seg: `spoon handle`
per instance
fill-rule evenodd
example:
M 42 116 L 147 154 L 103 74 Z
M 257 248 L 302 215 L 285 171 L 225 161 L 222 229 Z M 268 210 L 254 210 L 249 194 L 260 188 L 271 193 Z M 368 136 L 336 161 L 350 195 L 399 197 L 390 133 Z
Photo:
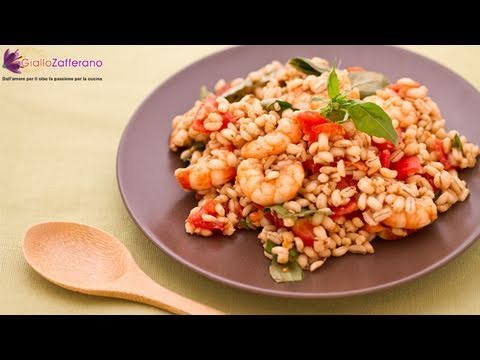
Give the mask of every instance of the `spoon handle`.
M 147 304 L 170 312 L 175 314 L 208 315 L 224 315 L 224 313 L 212 308 L 177 294 L 161 286 L 152 280 L 151 278 L 138 268 L 130 271 L 117 281 L 112 289 L 115 297 L 123 298 L 128 300 Z

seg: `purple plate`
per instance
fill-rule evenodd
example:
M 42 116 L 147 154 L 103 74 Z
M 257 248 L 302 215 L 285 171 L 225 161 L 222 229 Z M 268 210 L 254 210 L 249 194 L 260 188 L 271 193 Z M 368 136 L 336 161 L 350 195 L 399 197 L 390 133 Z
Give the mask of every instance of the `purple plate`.
M 249 291 L 272 295 L 302 298 L 322 298 L 344 296 L 371 292 L 409 281 L 443 265 L 471 245 L 480 233 L 480 173 L 479 166 L 462 172 L 460 176 L 467 181 L 471 193 L 465 202 L 457 204 L 431 225 L 400 241 L 375 241 L 375 255 L 365 256 L 349 254 L 329 261 L 315 273 L 306 273 L 304 281 L 278 284 L 271 279 L 268 271 L 269 263 L 254 232 L 239 231 L 233 236 L 204 238 L 187 235 L 184 229 L 184 221 L 195 202 L 193 194 L 181 191 L 172 172 L 181 165 L 177 155 L 168 150 L 168 139 L 173 117 L 186 111 L 198 97 L 199 86 L 205 85 L 211 89 L 219 78 L 232 79 L 246 74 L 274 60 L 285 62 L 293 56 L 318 57 L 341 60 L 342 67 L 358 65 L 384 74 L 393 81 L 401 77 L 411 77 L 427 86 L 433 99 L 439 106 L 447 122 L 447 128 L 458 130 L 474 143 L 480 144 L 480 127 L 475 120 L 480 112 L 480 95 L 476 89 L 455 73 L 431 60 L 400 48 L 385 46 L 244 46 L 231 48 L 211 55 L 187 67 L 170 78 L 160 86 L 146 99 L 133 116 L 125 130 L 118 149 L 117 174 L 120 191 L 128 211 L 141 230 L 166 253 L 190 268 L 214 280 Z

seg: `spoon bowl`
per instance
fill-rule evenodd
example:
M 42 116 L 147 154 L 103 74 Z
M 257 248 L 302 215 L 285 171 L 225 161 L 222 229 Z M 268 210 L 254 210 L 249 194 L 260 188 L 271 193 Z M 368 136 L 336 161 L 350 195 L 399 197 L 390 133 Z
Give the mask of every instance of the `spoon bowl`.
M 183 297 L 157 284 L 144 273 L 135 262 L 129 251 L 118 239 L 107 233 L 90 226 L 69 222 L 48 222 L 32 226 L 26 233 L 23 242 L 23 252 L 26 260 L 34 270 L 51 282 L 70 290 L 93 295 L 121 298 L 134 301 L 146 303 L 179 314 L 221 314 L 221 312 Z

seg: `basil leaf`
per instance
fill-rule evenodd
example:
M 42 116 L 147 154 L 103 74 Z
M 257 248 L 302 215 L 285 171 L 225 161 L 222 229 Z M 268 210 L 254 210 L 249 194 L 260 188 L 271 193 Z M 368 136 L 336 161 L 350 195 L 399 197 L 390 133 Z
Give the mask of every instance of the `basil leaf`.
M 313 75 L 318 76 L 322 74 L 324 72 L 329 70 L 326 68 L 321 67 L 315 64 L 310 60 L 305 58 L 300 57 L 296 57 L 289 60 L 288 63 L 294 67 L 298 70 L 308 75 Z
M 184 162 L 188 164 L 191 162 L 191 158 L 193 154 L 194 151 L 202 151 L 206 148 L 205 147 L 206 144 L 202 142 L 194 142 L 192 146 L 188 149 L 190 150 L 190 155 L 187 157 L 183 159 L 180 159 Z
M 289 264 L 280 264 L 273 258 L 269 270 L 271 276 L 277 283 L 299 281 L 303 280 L 304 276 L 303 271 L 300 267 L 296 261 Z
M 296 261 L 297 257 L 298 257 L 298 253 L 296 249 L 294 248 L 293 248 L 289 251 L 289 255 L 290 261 Z
M 275 111 L 281 114 L 287 109 L 298 110 L 297 108 L 293 107 L 293 105 L 288 102 L 277 99 L 266 99 L 261 102 L 262 107 L 267 111 Z
M 202 142 L 194 142 L 194 144 L 192 146 L 193 149 L 199 151 L 203 151 L 205 148 L 206 144 Z
M 268 75 L 270 76 L 265 76 L 259 81 L 255 83 L 248 79 L 244 80 L 238 84 L 230 88 L 221 95 L 224 98 L 231 103 L 236 102 L 242 99 L 246 95 L 253 93 L 257 87 L 260 87 L 266 85 L 273 75 Z
M 206 86 L 204 85 L 200 87 L 199 94 L 199 98 L 200 100 L 204 100 L 210 93 L 210 92 Z
M 273 206 L 264 208 L 264 211 L 268 212 L 272 211 L 276 211 L 277 216 L 283 219 L 292 219 L 297 220 L 295 219 L 307 217 L 313 215 L 318 212 L 319 213 L 321 213 L 325 215 L 330 215 L 331 213 L 329 209 L 328 211 L 321 209 L 323 210 L 312 210 L 308 209 L 302 210 L 303 211 L 297 213 L 293 213 L 284 208 L 282 205 L 275 205 Z
M 458 134 L 455 134 L 454 139 L 453 137 L 452 147 L 457 148 L 464 154 L 463 145 Z
M 333 99 L 337 97 L 340 93 L 340 86 L 338 78 L 335 70 L 335 66 L 333 66 L 332 70 L 331 70 L 329 75 L 327 87 L 328 89 L 328 94 L 331 99 Z
M 248 215 L 246 218 L 239 221 L 239 226 L 240 228 L 250 230 L 248 229 L 254 230 L 258 229 L 257 228 L 252 222 Z
M 377 90 L 385 88 L 389 83 L 383 74 L 375 72 L 367 71 L 363 71 L 361 72 L 353 72 L 348 74 L 350 79 L 352 88 L 358 88 L 360 92 L 360 98 L 362 99 L 367 96 L 375 95 Z
M 350 117 L 358 130 L 370 135 L 380 137 L 390 141 L 396 145 L 398 144 L 398 135 L 393 126 L 390 118 L 380 106 L 370 102 L 357 102 L 346 107 Z
M 333 122 L 338 123 L 343 123 L 347 121 L 348 119 L 348 113 L 344 110 L 333 110 L 323 115 Z
M 253 82 L 247 79 L 234 86 L 230 88 L 221 95 L 225 98 L 225 99 L 231 103 L 236 102 L 240 100 L 246 95 L 250 93 L 254 90 Z
M 276 205 L 269 207 L 269 211 L 275 211 L 279 217 L 284 218 L 282 219 L 288 218 L 292 218 L 294 214 L 289 212 L 289 211 L 282 206 L 280 205 Z
M 265 245 L 264 249 L 267 253 L 272 254 L 272 251 L 273 247 L 277 246 L 279 246 L 270 240 L 267 240 L 266 244 Z

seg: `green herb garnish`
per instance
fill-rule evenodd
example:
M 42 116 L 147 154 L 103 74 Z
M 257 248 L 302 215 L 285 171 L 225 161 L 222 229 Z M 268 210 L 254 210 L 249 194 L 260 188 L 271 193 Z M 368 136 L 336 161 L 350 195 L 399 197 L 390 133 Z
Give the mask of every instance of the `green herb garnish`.
M 193 150 L 196 151 L 203 151 L 205 148 L 206 144 L 202 142 L 194 142 L 192 146 Z
M 249 216 L 246 217 L 246 218 L 239 221 L 239 228 L 250 230 L 256 230 L 257 228 L 252 222 Z
M 264 86 L 273 78 L 274 74 L 270 73 L 262 77 L 259 81 L 253 82 L 248 79 L 243 80 L 238 84 L 230 88 L 224 92 L 221 96 L 231 103 L 239 101 L 246 95 L 254 93 L 256 88 Z
M 336 98 L 339 94 L 340 96 L 340 86 L 338 78 L 336 72 L 335 65 L 334 65 L 331 70 L 329 75 L 328 82 L 328 94 L 331 99 Z
M 331 211 L 323 210 L 315 210 L 305 209 L 297 213 L 293 213 L 288 210 L 281 205 L 273 205 L 275 206 L 266 207 L 265 206 L 264 211 L 268 212 L 273 211 L 277 214 L 277 216 L 283 219 L 291 219 L 295 220 L 299 218 L 302 218 L 311 216 L 315 214 L 316 213 L 321 213 L 325 215 L 331 215 Z
M 200 87 L 199 94 L 199 98 L 200 100 L 204 100 L 210 93 L 210 92 L 206 86 L 204 85 Z
M 279 246 L 270 240 L 267 240 L 266 244 L 265 245 L 264 249 L 267 253 L 272 254 L 272 248 L 276 246 Z
M 280 264 L 276 261 L 276 257 L 274 257 L 269 268 L 270 275 L 277 283 L 299 281 L 303 280 L 304 276 L 303 271 L 296 261 L 290 262 L 287 264 Z
M 298 253 L 296 249 L 294 248 L 293 248 L 289 251 L 289 255 L 290 261 L 296 261 L 297 258 L 299 254 Z
M 206 144 L 202 142 L 194 142 L 190 148 L 189 147 L 190 153 L 191 154 L 187 157 L 182 159 L 181 160 L 186 163 L 190 163 L 191 159 L 192 156 L 194 151 L 203 151 L 205 148 Z
M 267 111 L 275 111 L 281 114 L 288 109 L 297 110 L 299 109 L 294 108 L 293 105 L 288 102 L 277 99 L 266 99 L 261 102 L 262 107 Z
M 455 134 L 454 139 L 453 137 L 452 147 L 455 148 L 459 149 L 462 153 L 464 155 L 463 145 L 458 134 Z
M 294 67 L 298 70 L 308 75 L 313 75 L 318 76 L 325 72 L 329 70 L 326 68 L 321 67 L 315 64 L 309 59 L 308 59 L 301 57 L 296 57 L 289 60 L 288 63 Z
M 367 71 L 363 71 L 359 72 L 353 72 L 348 74 L 349 80 L 350 78 L 352 88 L 358 88 L 360 93 L 360 98 L 362 99 L 367 96 L 375 95 L 377 90 L 385 88 L 389 83 L 383 74 L 375 72 Z
M 334 67 L 328 79 L 328 90 L 330 98 L 329 103 L 319 112 L 333 122 L 341 123 L 351 119 L 357 129 L 369 135 L 384 138 L 397 145 L 398 141 L 398 135 L 393 126 L 390 118 L 381 107 L 371 102 L 365 102 L 361 100 L 350 100 L 346 98 L 346 94 L 339 93 L 339 82 L 337 76 L 332 74 L 336 71 Z

